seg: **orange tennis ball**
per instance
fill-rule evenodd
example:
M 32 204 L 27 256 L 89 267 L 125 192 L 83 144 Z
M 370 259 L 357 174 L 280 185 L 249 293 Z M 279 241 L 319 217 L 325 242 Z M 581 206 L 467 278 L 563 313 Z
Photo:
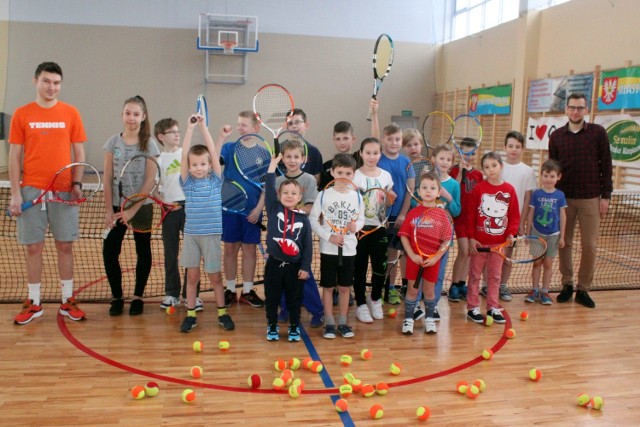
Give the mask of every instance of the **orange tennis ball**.
M 398 375 L 400 374 L 402 370 L 402 366 L 397 362 L 393 362 L 390 366 L 390 373 L 393 375 Z
M 375 387 L 376 391 L 379 395 L 385 395 L 387 394 L 389 390 L 389 386 L 387 383 L 383 382 L 379 382 Z
M 296 370 L 300 368 L 301 364 L 300 360 L 298 358 L 294 357 L 290 359 L 288 363 L 288 367 L 293 370 Z
M 343 399 L 338 399 L 335 404 L 335 407 L 336 411 L 340 413 L 348 411 L 349 405 L 347 400 Z
M 375 388 L 373 385 L 369 384 L 364 384 L 361 389 L 361 392 L 364 397 L 370 397 L 374 395 L 375 393 Z
M 348 384 L 352 384 L 353 382 L 356 378 L 352 373 L 346 373 L 343 378 L 345 383 Z
M 594 396 L 590 401 L 589 406 L 593 409 L 597 410 L 601 410 L 604 406 L 604 399 L 600 396 Z
M 221 340 L 220 342 L 219 340 L 218 347 L 219 349 L 224 352 L 229 350 L 230 346 L 230 345 L 229 341 L 225 340 Z
M 456 385 L 456 390 L 461 394 L 465 394 L 467 391 L 469 387 L 469 385 L 467 381 L 461 380 L 463 381 L 459 381 Z
M 284 369 L 281 374 L 280 377 L 285 383 L 287 387 L 291 385 L 294 377 L 293 371 L 289 369 Z
M 323 369 L 323 367 L 322 363 L 318 361 L 314 361 L 311 366 L 310 370 L 316 373 L 320 373 Z
M 584 393 L 580 393 L 577 397 L 577 404 L 580 406 L 586 407 L 589 403 L 590 402 L 590 398 L 588 394 Z
M 313 363 L 313 359 L 311 357 L 307 357 L 303 359 L 302 363 L 302 367 L 305 369 L 310 369 L 311 364 Z
M 305 387 L 305 383 L 304 382 L 301 378 L 297 378 L 293 380 L 292 385 L 295 385 L 299 387 L 301 391 L 303 391 Z
M 520 314 L 520 319 L 524 321 L 528 319 L 529 317 L 529 313 L 526 311 L 522 311 Z
M 395 318 L 397 317 L 397 313 L 396 309 L 392 308 L 391 307 L 388 311 L 388 314 L 389 318 Z
M 284 360 L 280 359 L 275 362 L 274 366 L 276 371 L 282 371 L 287 368 L 287 362 Z
M 247 382 L 249 386 L 253 389 L 258 389 L 261 385 L 262 380 L 260 376 L 261 375 L 256 374 L 253 374 L 248 377 Z
M 483 359 L 487 360 L 491 360 L 492 359 L 494 354 L 492 350 L 490 349 L 484 349 L 482 353 L 482 355 Z
M 291 398 L 299 398 L 302 392 L 300 387 L 296 385 L 291 385 L 288 390 L 288 393 Z
M 202 377 L 203 373 L 203 371 L 201 367 L 199 366 L 194 366 L 190 369 L 190 373 L 192 377 L 197 379 Z
M 195 352 L 201 352 L 203 347 L 201 341 L 195 341 L 192 347 Z
M 344 384 L 339 387 L 339 393 L 342 398 L 346 398 L 350 397 L 353 392 L 353 389 L 351 385 L 349 384 Z
M 538 369 L 534 369 L 536 368 L 529 370 L 529 378 L 534 381 L 538 381 L 541 379 L 542 375 L 541 371 Z
M 371 360 L 372 358 L 372 352 L 368 349 L 363 349 L 362 351 L 361 349 L 360 355 L 363 360 Z
M 340 364 L 343 366 L 349 366 L 351 365 L 353 360 L 351 356 L 345 354 L 340 356 Z
M 196 393 L 191 389 L 185 389 L 182 393 L 182 401 L 185 403 L 190 403 L 194 402 L 196 397 Z
M 481 379 L 478 379 L 474 381 L 473 385 L 474 385 L 478 388 L 480 392 L 484 392 L 486 389 L 486 385 L 485 381 Z
M 430 416 L 430 409 L 425 406 L 421 406 L 417 408 L 416 413 L 418 420 L 423 421 L 427 420 Z
M 354 379 L 351 385 L 354 393 L 358 393 L 361 392 L 363 385 L 361 380 L 356 378 L 357 379 Z
M 484 322 L 485 326 L 492 326 L 494 322 L 494 320 L 492 316 L 488 315 L 485 318 L 483 324 Z
M 369 411 L 371 418 L 375 419 L 379 419 L 383 417 L 383 409 L 382 405 L 378 404 L 376 404 L 371 407 Z
M 145 397 L 145 390 L 143 386 L 136 385 L 138 386 L 134 386 L 131 390 L 131 394 L 133 398 L 137 400 L 142 399 Z
M 170 306 L 166 308 L 166 314 L 171 315 L 175 314 L 175 313 L 176 310 L 174 306 Z
M 511 329 L 507 329 L 506 333 L 505 331 L 505 336 L 510 339 L 514 338 L 516 335 L 516 331 L 514 329 L 510 328 Z
M 286 385 L 284 380 L 283 379 L 278 377 L 279 378 L 275 378 L 272 383 L 272 386 L 274 390 L 282 390 L 284 389 Z
M 154 397 L 158 395 L 159 391 L 159 387 L 157 383 L 155 382 L 148 382 L 144 387 L 145 395 L 149 397 Z
M 476 399 L 480 392 L 479 388 L 475 385 L 470 385 L 472 386 L 469 386 L 466 392 L 466 396 L 471 399 Z

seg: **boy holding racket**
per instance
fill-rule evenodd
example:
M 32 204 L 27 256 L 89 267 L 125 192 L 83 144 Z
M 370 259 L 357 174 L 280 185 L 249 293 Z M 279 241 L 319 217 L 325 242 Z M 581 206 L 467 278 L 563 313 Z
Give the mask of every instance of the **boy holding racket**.
M 317 184 L 320 182 L 320 176 L 323 166 L 323 159 L 319 149 L 307 141 L 307 157 L 301 168 L 303 172 L 305 172 L 313 176 Z M 295 108 L 290 112 L 288 112 L 286 126 L 288 131 L 299 133 L 304 138 L 309 125 L 306 113 L 301 108 Z
M 14 323 L 24 325 L 43 314 L 41 299 L 42 256 L 45 240 L 45 233 L 48 224 L 55 239 L 62 297 L 59 313 L 73 320 L 82 320 L 87 316 L 79 307 L 73 296 L 73 242 L 79 237 L 79 207 L 58 203 L 47 203 L 45 211 L 38 206 L 22 213 L 21 206 L 23 201 L 36 199 L 46 189 L 58 170 L 72 162 L 81 162 L 85 160 L 84 143 L 87 139 L 80 115 L 76 108 L 58 100 L 63 78 L 61 67 L 54 62 L 43 62 L 36 68 L 33 82 L 36 89 L 36 101 L 17 108 L 12 118 L 9 137 L 9 177 L 11 185 L 11 198 L 8 209 L 17 220 L 17 237 L 19 243 L 25 245 L 28 291 L 28 298 L 23 304 L 21 312 L 15 316 Z M 50 126 L 45 133 L 41 128 L 31 127 L 34 121 Z M 72 187 L 77 188 L 82 184 L 74 182 Z
M 561 165 L 556 161 L 551 159 L 544 162 L 541 168 L 541 179 L 542 187 L 533 191 L 530 202 L 527 224 L 531 224 L 530 235 L 539 236 L 547 242 L 547 250 L 544 257 L 534 262 L 532 273 L 532 282 L 533 288 L 525 298 L 525 302 L 532 303 L 539 299 L 543 305 L 551 305 L 552 301 L 549 295 L 549 287 L 551 282 L 553 262 L 559 250 L 565 246 L 564 238 L 566 223 L 566 214 L 567 204 L 564 193 L 555 186 L 561 178 Z M 539 288 L 541 274 L 543 267 L 542 280 L 542 289 Z
M 180 170 L 180 183 L 184 191 L 186 217 L 184 229 L 184 241 L 180 264 L 187 270 L 187 288 L 186 297 L 187 315 L 179 330 L 184 333 L 191 332 L 196 326 L 196 292 L 200 274 L 200 264 L 203 259 L 204 269 L 214 289 L 218 312 L 218 323 L 226 330 L 232 330 L 236 327 L 226 310 L 224 296 L 224 288 L 222 284 L 221 261 L 222 210 L 221 195 L 222 178 L 220 161 L 203 116 L 194 115 L 189 118 L 183 145 L 183 152 Z M 190 145 L 196 123 L 200 128 L 206 145 Z M 231 127 L 227 125 L 221 129 L 219 140 L 223 140 L 231 134 Z

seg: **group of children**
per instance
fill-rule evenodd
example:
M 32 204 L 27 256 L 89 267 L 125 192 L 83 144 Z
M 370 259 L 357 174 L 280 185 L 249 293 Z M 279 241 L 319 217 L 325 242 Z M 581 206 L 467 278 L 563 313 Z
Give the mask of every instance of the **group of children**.
M 258 308 L 266 305 L 267 341 L 279 340 L 279 321 L 288 321 L 288 341 L 300 341 L 301 305 L 312 314 L 311 327 L 324 326 L 323 335 L 326 339 L 354 337 L 353 329 L 348 323 L 350 288 L 355 288 L 356 319 L 366 324 L 384 318 L 382 306 L 386 278 L 397 275 L 386 262 L 403 249 L 402 286 L 391 285 L 387 298 L 390 304 L 399 304 L 403 295 L 406 309 L 401 333 L 412 335 L 415 321 L 423 319 L 425 333 L 436 333 L 440 315 L 436 307 L 441 296 L 449 250 L 444 250 L 426 261 L 419 256 L 412 238 L 415 223 L 424 209 L 441 207 L 453 218 L 458 247 L 448 299 L 453 302 L 467 300 L 467 316 L 472 322 L 483 323 L 479 294 L 487 296 L 486 312 L 498 323 L 506 322 L 498 299 L 511 300 L 507 285 L 510 270 L 497 253 L 478 252 L 478 248 L 500 245 L 520 234 L 537 234 L 548 242 L 547 256 L 534 265 L 531 291 L 524 301 L 550 304 L 549 287 L 553 258 L 564 243 L 564 195 L 554 187 L 562 174 L 556 161 L 546 161 L 541 168 L 542 188 L 534 191 L 537 180 L 531 168 L 522 162 L 524 139 L 519 132 L 510 132 L 505 139 L 506 164 L 496 151 L 482 155 L 481 171 L 474 169 L 476 140 L 464 138 L 459 164 L 454 166 L 454 150 L 448 145 L 434 146 L 429 156 L 434 170 L 417 177 L 417 195 L 406 191 L 407 172 L 410 162 L 420 158 L 424 144 L 421 133 L 413 128 L 403 131 L 393 123 L 378 131 L 377 101 L 372 100 L 372 136 L 363 140 L 358 151 L 352 154 L 355 137 L 350 123 L 340 122 L 334 127 L 333 140 L 338 153 L 328 162 L 306 159 L 302 142 L 289 140 L 282 143 L 280 154 L 272 159 L 267 172 L 264 191 L 246 184 L 251 210 L 246 216 L 222 211 L 221 190 L 223 179 L 244 180 L 233 162 L 234 143 L 223 144 L 233 131 L 229 124 L 221 128 L 215 143 L 201 115 L 191 115 L 181 149 L 178 122 L 168 118 L 158 122 L 153 133 L 165 150 L 159 157 L 163 200 L 185 207 L 170 213 L 162 226 L 165 249 L 166 295 L 161 304 L 162 308 L 180 305 L 181 275 L 179 265 L 186 269 L 186 285 L 183 294 L 188 313 L 179 330 L 189 333 L 197 324 L 196 312 L 204 308 L 198 295 L 201 261 L 215 293 L 219 324 L 227 331 L 236 327 L 225 308 L 237 301 L 236 280 L 238 253 L 242 250 L 243 292 L 238 300 Z M 127 99 L 123 114 L 124 131 L 105 144 L 105 191 L 115 195 L 106 199 L 106 225 L 114 228 L 105 241 L 105 264 L 113 295 L 110 315 L 120 315 L 123 309 L 121 274 L 116 255 L 126 228 L 118 220 L 122 218 L 112 185 L 122 163 L 139 151 L 158 156 L 142 97 Z M 334 232 L 323 218 L 323 191 L 341 191 L 339 186 L 324 190 L 326 184 L 335 179 L 352 181 L 364 195 L 371 188 L 384 188 L 388 195 L 390 215 L 385 228 L 376 216 L 365 215 L 364 202 L 346 200 L 354 214 L 345 234 Z M 142 314 L 142 295 L 150 267 L 150 242 L 136 232 L 136 286 L 129 314 Z M 265 302 L 254 292 L 253 283 L 263 210 L 267 216 L 265 280 Z M 252 112 L 239 113 L 236 129 L 240 135 L 259 132 L 259 125 Z M 313 245 L 312 232 L 320 238 L 320 293 L 311 269 Z M 289 116 L 289 129 L 304 134 L 308 118 L 299 108 Z M 195 127 L 201 130 L 205 145 L 191 145 Z M 420 289 L 413 289 L 420 266 L 424 267 Z M 339 294 L 337 320 L 334 314 L 334 289 Z M 371 293 L 366 292 L 369 265 L 371 265 Z M 184 241 L 178 265 L 180 233 L 183 229 Z M 284 164 L 284 175 L 276 177 L 277 165 Z M 221 276 L 222 259 L 226 275 L 226 291 Z M 479 287 L 483 275 L 487 288 Z M 363 228 L 371 231 L 356 237 Z M 424 297 L 424 310 L 418 303 Z

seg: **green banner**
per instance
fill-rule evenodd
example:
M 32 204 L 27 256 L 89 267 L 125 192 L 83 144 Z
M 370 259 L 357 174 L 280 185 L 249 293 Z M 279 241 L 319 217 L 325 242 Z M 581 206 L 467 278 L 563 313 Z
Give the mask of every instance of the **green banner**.
M 510 114 L 510 110 L 512 89 L 512 85 L 511 84 L 482 88 L 472 89 L 469 104 L 469 114 L 474 115 L 491 115 L 495 114 L 502 115 Z

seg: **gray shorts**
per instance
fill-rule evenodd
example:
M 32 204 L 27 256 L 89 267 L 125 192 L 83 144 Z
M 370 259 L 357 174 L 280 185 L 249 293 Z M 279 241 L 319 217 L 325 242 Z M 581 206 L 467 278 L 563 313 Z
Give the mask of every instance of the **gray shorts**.
M 221 235 L 194 235 L 184 234 L 183 245 L 181 256 L 181 266 L 185 268 L 195 268 L 200 266 L 201 259 L 204 259 L 204 269 L 205 273 L 214 273 L 221 272 L 221 259 L 222 255 L 221 246 Z
M 546 241 L 547 245 L 547 249 L 544 257 L 548 257 L 552 258 L 557 256 L 559 251 L 558 245 L 560 234 L 547 235 L 539 233 L 535 228 L 532 228 L 531 233 L 533 235 L 541 238 Z
M 17 218 L 17 234 L 19 243 L 25 245 L 35 244 L 44 241 L 47 230 L 47 226 L 49 226 L 55 241 L 68 242 L 77 240 L 79 236 L 79 206 L 72 206 L 61 203 L 51 202 L 53 203 L 44 203 L 36 205 L 24 211 L 21 216 Z M 21 188 L 21 193 L 24 201 L 34 200 L 38 198 L 42 190 L 29 186 Z

